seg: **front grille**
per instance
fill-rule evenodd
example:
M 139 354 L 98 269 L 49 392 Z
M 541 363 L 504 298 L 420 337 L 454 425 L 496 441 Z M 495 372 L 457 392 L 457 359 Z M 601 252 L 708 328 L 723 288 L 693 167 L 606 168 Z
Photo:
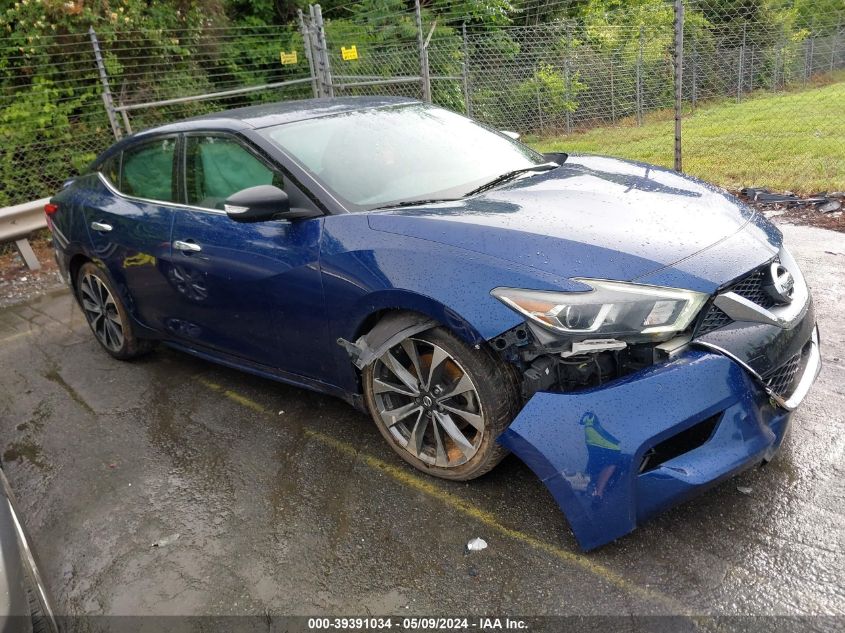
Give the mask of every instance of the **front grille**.
M 743 278 L 722 290 L 721 294 L 732 292 L 766 309 L 772 308 L 775 304 L 774 300 L 766 293 L 763 287 L 767 275 L 767 271 L 770 264 L 766 265 L 756 269 Z M 700 336 L 734 322 L 729 316 L 716 306 L 711 304 L 700 318 L 694 335 Z
M 767 274 L 766 268 L 759 268 L 741 280 L 726 289 L 725 292 L 733 292 L 766 309 L 773 307 L 775 304 L 774 300 L 764 291 L 763 284 Z
M 795 355 L 782 365 L 765 376 L 763 378 L 768 388 L 774 393 L 782 397 L 788 397 L 797 374 L 801 366 L 802 354 L 800 353 Z
M 722 327 L 731 323 L 732 319 L 720 309 L 712 304 L 706 311 L 699 324 L 697 330 L 697 335 L 702 335 Z

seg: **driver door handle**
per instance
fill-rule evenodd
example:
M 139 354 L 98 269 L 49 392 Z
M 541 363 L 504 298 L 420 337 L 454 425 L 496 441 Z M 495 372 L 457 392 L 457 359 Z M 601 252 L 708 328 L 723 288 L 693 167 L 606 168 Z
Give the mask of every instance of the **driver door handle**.
M 203 249 L 200 245 L 192 241 L 187 241 L 177 240 L 173 242 L 173 248 L 180 251 L 185 252 L 199 252 Z
M 91 229 L 100 232 L 110 232 L 114 228 L 109 224 L 95 221 L 90 224 Z

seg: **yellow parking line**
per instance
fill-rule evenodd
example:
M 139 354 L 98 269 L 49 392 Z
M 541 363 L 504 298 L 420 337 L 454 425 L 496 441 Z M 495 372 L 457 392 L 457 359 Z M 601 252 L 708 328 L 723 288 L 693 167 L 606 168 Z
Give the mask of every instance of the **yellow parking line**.
M 19 332 L 3 338 L 0 338 L 0 343 L 5 343 L 21 338 L 32 336 L 40 332 L 38 331 L 27 331 L 23 332 Z
M 259 413 L 266 414 L 270 412 L 258 403 L 242 395 L 230 390 L 224 388 L 203 378 L 198 378 L 199 382 L 205 386 L 213 390 L 221 393 L 226 397 L 236 402 L 241 405 Z
M 422 493 L 481 523 L 496 532 L 586 571 L 630 593 L 669 608 L 673 614 L 683 614 L 689 611 L 687 607 L 669 596 L 640 585 L 585 555 L 567 550 L 505 525 L 491 513 L 476 506 L 464 499 L 439 487 L 430 480 L 419 477 L 402 468 L 360 451 L 353 445 L 317 431 L 304 429 L 305 435 L 339 452 L 354 458 L 371 468 L 381 472 L 407 487 Z M 199 382 L 211 390 L 218 392 L 231 400 L 256 412 L 268 415 L 272 412 L 255 401 L 203 378 L 198 378 Z

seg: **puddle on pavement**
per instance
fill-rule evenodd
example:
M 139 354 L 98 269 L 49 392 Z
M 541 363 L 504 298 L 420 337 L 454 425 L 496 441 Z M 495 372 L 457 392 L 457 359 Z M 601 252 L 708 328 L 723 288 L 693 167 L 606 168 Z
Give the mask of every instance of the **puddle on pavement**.
M 71 385 L 69 385 L 59 373 L 57 369 L 53 368 L 43 374 L 44 378 L 60 386 L 71 398 L 75 402 L 92 415 L 97 415 L 93 409 Z
M 30 439 L 24 439 L 11 442 L 3 453 L 3 462 L 20 462 L 27 461 L 40 469 L 44 469 L 48 468 L 47 463 L 42 460 L 42 450 L 40 446 Z

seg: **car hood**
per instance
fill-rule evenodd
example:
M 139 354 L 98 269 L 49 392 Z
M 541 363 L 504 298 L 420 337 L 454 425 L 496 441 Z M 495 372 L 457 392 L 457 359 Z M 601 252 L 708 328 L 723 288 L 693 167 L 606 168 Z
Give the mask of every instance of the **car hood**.
M 670 277 L 676 285 L 710 291 L 776 254 L 780 234 L 746 205 L 722 189 L 666 169 L 635 162 L 596 156 L 571 156 L 560 168 L 536 175 L 530 175 L 489 192 L 460 201 L 374 212 L 368 217 L 371 229 L 411 236 L 470 250 L 566 277 L 588 277 L 625 280 L 661 276 L 667 269 L 686 261 L 685 273 Z M 706 254 L 710 249 L 719 261 L 715 266 Z

